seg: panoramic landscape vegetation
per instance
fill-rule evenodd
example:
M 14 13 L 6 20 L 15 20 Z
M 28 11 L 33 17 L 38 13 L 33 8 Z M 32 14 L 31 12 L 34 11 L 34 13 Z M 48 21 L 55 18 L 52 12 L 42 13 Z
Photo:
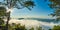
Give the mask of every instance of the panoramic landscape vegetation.
M 60 0 L 0 0 L 0 30 L 60 30 Z

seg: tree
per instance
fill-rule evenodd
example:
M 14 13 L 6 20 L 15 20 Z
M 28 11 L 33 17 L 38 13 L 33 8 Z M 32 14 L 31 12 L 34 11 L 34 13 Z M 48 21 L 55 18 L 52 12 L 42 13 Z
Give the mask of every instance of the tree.
M 54 18 L 56 15 L 56 19 L 59 20 L 60 20 L 60 0 L 49 0 L 50 3 L 48 4 L 50 7 L 51 8 L 55 11 L 51 14 Z
M 4 23 L 3 19 L 6 13 L 6 8 L 1 6 L 0 9 L 0 25 L 4 24 Z
M 48 29 L 51 30 L 53 29 Z
M 30 10 L 32 10 L 28 7 L 33 7 L 34 6 L 34 2 L 31 0 L 3 0 L 3 2 L 0 2 L 0 5 L 4 5 L 9 9 L 18 8 L 16 9 L 21 9 L 25 7 L 29 9 Z M 10 19 L 10 15 L 11 11 L 10 10 L 7 14 L 7 19 L 6 26 L 6 30 L 8 30 L 8 23 Z
M 13 30 L 26 30 L 25 25 L 22 25 L 13 23 L 11 27 L 12 27 Z
M 54 26 L 52 30 L 60 30 L 60 26 L 58 25 L 56 26 Z
M 30 30 L 34 30 L 34 27 L 30 28 L 32 29 L 28 29 Z
M 6 8 L 2 6 L 0 6 L 0 29 L 2 30 L 4 27 L 4 20 L 3 20 L 6 13 Z
M 0 8 L 0 18 L 4 17 L 6 13 L 6 8 L 2 6 Z
M 38 26 L 40 27 L 37 27 L 37 30 L 42 30 L 42 27 Z

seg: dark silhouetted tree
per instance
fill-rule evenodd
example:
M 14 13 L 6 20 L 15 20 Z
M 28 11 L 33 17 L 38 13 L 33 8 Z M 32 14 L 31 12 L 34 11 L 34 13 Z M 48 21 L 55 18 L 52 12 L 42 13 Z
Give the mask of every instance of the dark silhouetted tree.
M 3 5 L 7 7 L 9 9 L 7 10 L 15 8 L 20 9 L 24 8 L 25 7 L 29 9 L 30 10 L 32 9 L 29 7 L 33 7 L 35 5 L 33 1 L 31 0 L 2 0 L 4 1 L 0 2 L 0 5 Z M 10 15 L 11 11 L 7 12 L 7 19 L 6 26 L 6 30 L 8 30 L 8 23 L 10 19 Z
M 50 3 L 48 4 L 50 7 L 51 8 L 54 10 L 54 13 L 50 14 L 54 17 L 56 17 L 57 20 L 60 20 L 60 0 L 49 0 Z
M 2 30 L 4 27 L 4 20 L 3 20 L 6 13 L 6 8 L 2 6 L 0 6 L 0 29 Z

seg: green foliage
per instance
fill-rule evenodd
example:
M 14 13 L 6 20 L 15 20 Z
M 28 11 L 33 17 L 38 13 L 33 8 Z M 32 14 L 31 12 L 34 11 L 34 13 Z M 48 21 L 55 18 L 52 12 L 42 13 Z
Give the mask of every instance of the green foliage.
M 37 27 L 37 30 L 42 30 L 42 27 L 38 26 L 40 27 Z
M 56 15 L 56 19 L 60 20 L 60 0 L 49 0 L 50 3 L 48 4 L 50 7 L 51 8 L 55 11 L 51 14 L 54 18 Z
M 17 9 L 21 9 L 25 7 L 29 9 L 31 9 L 29 7 L 33 7 L 35 5 L 34 2 L 32 0 L 5 0 L 3 2 L 0 2 L 0 5 L 4 5 L 7 6 L 8 8 L 11 9 L 11 8 L 17 8 Z M 28 7 L 28 6 L 30 6 Z
M 31 7 L 35 6 L 34 2 L 32 1 L 27 1 L 23 3 L 25 4 L 23 5 L 28 6 L 33 6 Z
M 4 7 L 0 7 L 0 17 L 5 16 L 6 12 L 6 8 Z
M 18 24 L 15 26 L 15 30 L 25 30 L 25 26 L 20 26 L 22 25 Z
M 33 26 L 31 29 L 28 30 L 34 30 Z
M 22 26 L 19 24 L 12 23 L 12 25 L 10 25 L 9 30 L 26 30 L 25 25 Z
M 4 21 L 0 19 L 0 25 L 3 25 L 4 23 Z
M 3 16 L 7 15 L 6 12 L 6 7 L 9 9 L 15 8 L 20 9 L 24 8 L 25 7 L 29 9 L 30 10 L 32 10 L 28 7 L 33 7 L 34 6 L 34 2 L 30 0 L 3 0 L 3 2 L 0 2 L 0 6 L 1 5 L 7 6 L 4 8 L 5 7 L 0 7 L 0 15 L 1 13 L 0 17 Z M 8 13 L 6 25 L 7 26 L 4 26 L 8 28 L 5 28 L 8 30 L 9 28 L 7 27 L 9 27 L 11 26 L 8 26 L 8 23 L 10 19 L 10 13 Z M 21 28 L 21 30 L 24 29 L 22 30 L 26 30 L 24 28 L 26 27 L 22 26 L 24 27 L 21 26 L 21 27 L 18 25 L 16 26 L 17 28 L 14 29 L 20 29 Z M 18 27 L 18 26 L 19 26 L 20 27 Z
M 8 30 L 27 30 L 25 27 L 25 25 L 22 25 L 13 23 L 8 25 Z M 1 30 L 6 30 L 6 25 L 5 24 L 1 26 L 0 27 Z M 38 28 L 37 26 L 37 30 L 41 30 L 43 29 L 39 26 Z M 28 30 L 34 30 L 34 27 L 33 27 Z
M 0 25 L 3 25 L 4 24 L 3 17 L 5 16 L 6 12 L 6 8 L 4 7 L 0 7 Z
M 5 26 L 4 27 L 5 23 L 4 25 L 4 21 L 3 18 L 4 20 L 3 16 L 4 17 L 6 13 L 6 8 L 2 6 L 0 6 L 0 30 L 3 30 Z
M 60 26 L 58 25 L 56 26 L 54 26 L 52 30 L 60 30 Z
M 33 7 L 34 5 L 33 1 L 29 0 L 3 0 L 3 2 L 0 2 L 0 5 L 5 5 L 6 6 L 5 9 L 7 7 L 9 9 L 18 8 L 16 9 L 21 9 L 25 7 L 29 9 L 30 10 L 32 10 L 28 7 Z M 7 30 L 8 30 L 8 23 L 10 19 L 10 13 L 8 12 L 7 16 L 7 20 L 6 24 Z M 0 12 L 1 15 L 5 15 L 5 11 L 1 12 L 3 11 Z M 0 9 L 4 9 L 5 10 L 4 8 L 0 8 Z

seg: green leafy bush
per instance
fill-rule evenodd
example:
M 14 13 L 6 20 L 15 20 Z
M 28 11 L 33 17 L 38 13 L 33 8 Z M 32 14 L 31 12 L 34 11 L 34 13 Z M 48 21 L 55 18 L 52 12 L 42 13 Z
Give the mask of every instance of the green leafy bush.
M 58 25 L 56 26 L 54 26 L 52 30 L 60 30 L 60 26 Z

